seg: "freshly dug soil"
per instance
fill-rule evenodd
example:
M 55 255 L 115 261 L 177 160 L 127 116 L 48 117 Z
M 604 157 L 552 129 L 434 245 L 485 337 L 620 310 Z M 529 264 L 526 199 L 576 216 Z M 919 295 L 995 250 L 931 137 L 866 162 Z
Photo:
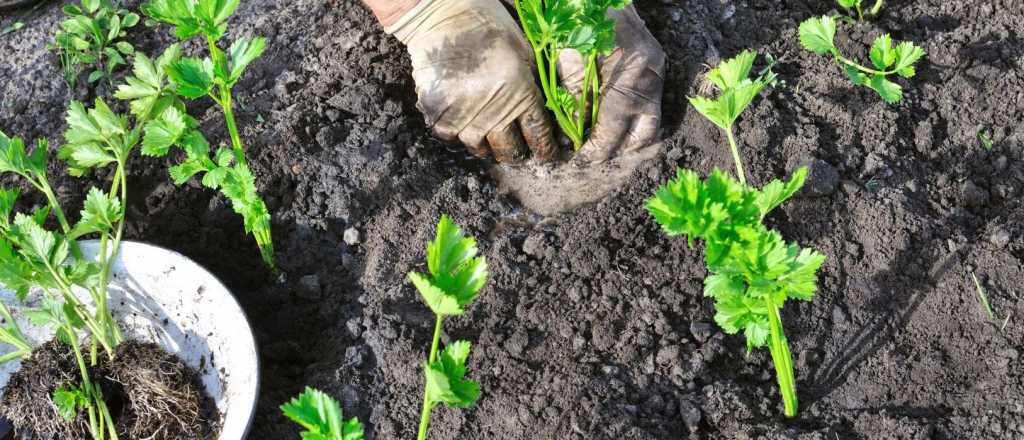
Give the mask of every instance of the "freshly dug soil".
M 172 355 L 153 344 L 128 341 L 117 347 L 115 363 L 103 355 L 96 366 L 90 368 L 90 378 L 100 384 L 120 439 L 131 440 L 150 440 L 213 439 L 218 431 L 219 416 L 214 403 L 203 391 L 199 375 Z M 66 439 L 89 439 L 89 419 L 81 412 L 72 423 L 64 422 L 50 399 L 56 389 L 81 384 L 81 375 L 72 350 L 65 344 L 52 340 L 35 350 L 11 378 L 0 399 L 0 414 L 13 424 L 16 438 L 21 440 Z
M 271 278 L 261 266 L 256 247 L 226 200 L 194 182 L 179 188 L 168 182 L 167 168 L 175 159 L 134 158 L 130 180 L 128 237 L 174 248 L 209 268 L 235 291 L 257 332 L 263 371 L 259 407 L 250 439 L 296 439 L 297 427 L 280 416 L 278 406 L 310 384 L 340 398 L 346 413 L 364 421 L 373 440 L 413 438 L 422 394 L 421 364 L 429 347 L 433 318 L 404 275 L 424 265 L 424 246 L 442 212 L 476 235 L 490 265 L 491 283 L 466 315 L 445 321 L 445 340 L 468 339 L 474 343 L 468 376 L 482 383 L 482 398 L 471 410 L 436 409 L 431 426 L 431 439 L 980 439 L 1024 437 L 1024 205 L 1024 27 L 1024 3 L 1014 0 L 889 0 L 880 16 L 842 30 L 838 42 L 848 55 L 865 61 L 871 39 L 883 33 L 919 43 L 929 52 L 899 105 L 887 105 L 869 90 L 852 86 L 835 63 L 799 48 L 796 26 L 807 17 L 832 12 L 832 0 L 746 0 L 638 1 L 638 10 L 669 55 L 664 110 L 665 151 L 598 203 L 546 218 L 524 212 L 516 200 L 499 194 L 486 162 L 467 158 L 461 147 L 438 142 L 423 128 L 406 53 L 356 0 L 247 0 L 232 19 L 228 37 L 265 35 L 269 48 L 238 86 L 239 118 L 258 184 L 274 216 L 274 241 L 284 278 Z M 642 208 L 643 201 L 681 165 L 705 174 L 715 167 L 732 167 L 724 136 L 686 104 L 705 68 L 748 47 L 775 55 L 786 86 L 756 100 L 737 126 L 750 181 L 759 185 L 809 162 L 813 171 L 807 190 L 767 219 L 783 236 L 827 255 L 815 302 L 788 304 L 782 315 L 795 360 L 801 409 L 797 419 L 785 421 L 768 352 L 746 355 L 742 337 L 724 335 L 713 323 L 712 305 L 701 296 L 704 271 L 700 249 L 663 235 Z M 56 2 L 23 19 L 27 27 L 0 39 L 0 125 L 8 133 L 59 140 L 67 101 L 109 95 L 106 85 L 70 93 L 58 74 L 55 56 L 43 50 L 61 16 Z M 77 207 L 86 188 L 102 179 L 72 179 L 57 164 L 51 169 L 62 199 Z M 190 108 L 211 140 L 227 140 L 222 119 L 208 101 L 196 101 Z M 138 48 L 153 54 L 173 41 L 167 28 L 140 29 L 132 35 Z M 986 317 L 969 272 L 978 274 L 997 318 Z M 995 145 L 987 151 L 978 140 L 979 128 L 988 132 Z

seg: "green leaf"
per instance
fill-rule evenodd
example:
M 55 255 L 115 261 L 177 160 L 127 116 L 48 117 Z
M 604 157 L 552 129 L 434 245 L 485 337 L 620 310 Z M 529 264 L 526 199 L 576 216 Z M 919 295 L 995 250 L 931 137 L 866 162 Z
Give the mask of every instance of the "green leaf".
M 166 67 L 167 73 L 175 87 L 175 91 L 180 95 L 189 99 L 193 99 L 205 96 L 210 92 L 213 86 L 213 67 L 211 59 L 183 58 L 177 61 L 172 62 Z
M 427 400 L 432 406 L 442 402 L 453 408 L 466 408 L 472 405 L 477 399 L 480 393 L 479 386 L 476 382 L 464 379 L 466 371 L 466 363 L 470 349 L 470 342 L 461 340 L 448 345 L 439 355 L 435 362 L 424 365 L 426 380 L 426 392 Z
M 205 171 L 207 168 L 201 161 L 195 160 L 187 160 L 179 164 L 171 167 L 169 170 L 171 177 L 175 184 L 180 185 L 184 184 L 193 176 L 198 173 Z
M 846 65 L 844 70 L 848 78 L 856 85 L 864 85 L 868 83 L 869 77 L 863 73 L 854 66 Z
M 859 4 L 862 0 L 838 0 L 838 4 L 842 7 L 846 9 L 849 9 Z
M 123 217 L 121 202 L 116 196 L 112 198 L 100 189 L 93 187 L 88 192 L 81 214 L 81 218 L 68 235 L 70 239 L 75 239 L 86 234 L 98 232 L 109 233 L 114 229 L 114 225 Z
M 486 282 L 488 273 L 485 258 L 478 255 L 475 238 L 465 236 L 456 224 L 447 215 L 443 215 L 437 227 L 435 239 L 428 243 L 427 250 L 428 269 L 432 277 L 428 280 L 426 276 L 413 272 L 408 275 L 427 303 L 435 313 L 442 316 L 462 313 L 464 307 L 473 301 Z
M 244 71 L 249 64 L 263 53 L 265 46 L 265 39 L 261 37 L 250 39 L 238 39 L 230 48 L 230 84 L 234 84 L 242 75 Z
M 304 428 L 302 435 L 303 440 L 362 440 L 364 436 L 363 427 L 356 417 L 344 422 L 341 406 L 337 401 L 324 393 L 310 387 L 306 387 L 305 391 L 297 397 L 279 407 L 284 415 Z
M 201 22 L 194 16 L 195 0 L 184 1 L 180 0 L 149 0 L 140 7 L 141 11 L 152 19 L 170 24 L 175 27 L 175 35 L 182 40 L 186 40 L 198 34 L 202 31 Z
M 762 218 L 791 197 L 804 185 L 808 171 L 808 167 L 800 167 L 792 176 L 788 182 L 784 183 L 778 180 L 773 180 L 762 189 L 757 196 L 756 203 L 758 205 Z
M 814 17 L 805 20 L 799 27 L 799 35 L 800 41 L 804 48 L 819 55 L 831 52 L 835 50 L 834 39 L 836 31 L 836 24 L 834 19 L 828 16 Z
M 919 47 L 910 42 L 902 42 L 895 48 L 895 55 L 894 70 L 903 77 L 913 77 L 916 71 L 913 65 L 926 55 L 925 51 Z
M 869 55 L 872 62 L 877 69 L 884 71 L 896 61 L 897 54 L 892 48 L 892 41 L 889 34 L 885 34 L 875 39 L 871 47 Z
M 188 126 L 185 115 L 175 107 L 169 107 L 155 119 L 147 123 L 144 128 L 145 133 L 141 150 L 143 155 L 161 157 L 167 154 L 170 147 L 178 143 L 188 128 Z
M 0 172 L 12 172 L 20 174 L 24 174 L 45 175 L 47 143 L 44 139 L 40 139 L 36 149 L 30 156 L 26 151 L 25 145 L 22 139 L 17 137 L 9 138 L 0 130 Z
M 756 57 L 756 53 L 750 50 L 745 50 L 733 58 L 725 61 L 721 63 L 707 74 L 707 78 L 721 90 L 724 90 L 738 86 L 740 82 L 748 78 L 750 72 L 754 61 Z
M 92 83 L 94 83 L 101 79 L 105 76 L 105 73 L 101 70 L 97 69 L 90 73 L 87 79 L 87 82 Z
M 44 229 L 31 218 L 20 213 L 16 215 L 13 227 L 11 231 L 16 238 L 21 248 L 21 253 L 31 260 L 48 263 L 52 261 L 57 245 L 57 238 L 53 233 Z
M 895 83 L 886 79 L 885 76 L 879 75 L 873 75 L 865 85 L 874 90 L 883 98 L 883 100 L 890 104 L 898 103 L 903 97 L 902 87 Z
M 125 28 L 129 28 L 133 27 L 138 24 L 140 20 L 140 16 L 135 13 L 128 13 L 122 21 L 122 26 Z
M 58 414 L 66 421 L 70 422 L 74 420 L 79 410 L 89 408 L 90 402 L 84 391 L 79 388 L 63 386 L 53 392 L 52 400 L 58 411 Z

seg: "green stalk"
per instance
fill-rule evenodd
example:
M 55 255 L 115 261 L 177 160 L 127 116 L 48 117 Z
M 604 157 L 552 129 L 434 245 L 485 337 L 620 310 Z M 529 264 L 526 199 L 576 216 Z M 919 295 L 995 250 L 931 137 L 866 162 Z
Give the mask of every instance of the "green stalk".
M 859 3 L 858 3 L 855 5 L 858 16 L 858 21 L 863 21 L 863 14 L 862 9 Z
M 770 353 L 772 357 L 784 406 L 784 413 L 786 417 L 791 418 L 796 416 L 798 404 L 795 383 L 795 377 L 791 355 L 786 337 L 783 330 L 778 306 L 772 301 L 770 297 L 766 297 L 766 303 L 768 310 L 770 334 Z
M 417 440 L 426 440 L 427 436 L 430 416 L 432 406 L 428 399 L 428 393 L 425 386 L 423 404 L 421 416 Z M 439 342 L 442 326 L 443 317 L 439 314 L 436 319 L 435 327 L 432 342 L 431 348 L 428 360 L 428 365 L 436 361 L 437 352 L 439 347 Z
M 877 75 L 887 76 L 896 73 L 896 70 L 888 71 L 881 71 L 873 69 L 863 66 L 856 62 L 843 56 L 839 53 L 837 49 L 833 49 L 832 53 L 835 58 L 841 63 L 855 68 L 865 73 Z
M 592 105 L 591 126 L 596 125 L 598 120 L 600 104 L 599 100 L 600 90 L 600 84 L 599 75 L 597 72 L 597 65 L 596 61 L 597 57 L 597 53 L 592 53 L 588 62 L 588 69 L 593 69 L 595 73 L 592 77 L 592 82 L 591 86 L 592 94 Z
M 739 182 L 744 185 L 746 184 L 744 171 L 739 153 L 737 144 L 731 126 L 728 126 L 725 130 L 735 164 Z

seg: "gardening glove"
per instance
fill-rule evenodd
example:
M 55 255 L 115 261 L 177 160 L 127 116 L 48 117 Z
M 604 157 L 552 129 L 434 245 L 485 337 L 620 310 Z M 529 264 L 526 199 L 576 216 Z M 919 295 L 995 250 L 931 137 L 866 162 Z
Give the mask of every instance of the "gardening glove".
M 665 53 L 637 14 L 633 5 L 620 10 L 610 9 L 607 16 L 616 21 L 616 48 L 610 55 L 599 58 L 600 98 L 598 119 L 591 130 L 588 139 L 577 154 L 581 159 L 593 162 L 602 162 L 619 154 L 642 148 L 656 141 L 660 131 L 661 105 L 664 77 Z M 584 60 L 576 50 L 562 50 L 558 62 L 559 73 L 563 83 L 568 89 L 578 93 L 584 74 Z
M 499 162 L 516 162 L 525 158 L 529 148 L 535 159 L 544 161 L 552 159 L 556 151 L 552 128 L 545 111 L 544 101 L 535 81 L 533 54 L 517 24 L 498 0 L 422 0 L 384 29 L 407 45 L 411 58 L 418 97 L 418 107 L 425 116 L 426 122 L 438 136 L 446 140 L 458 139 L 475 155 L 481 157 L 492 155 Z

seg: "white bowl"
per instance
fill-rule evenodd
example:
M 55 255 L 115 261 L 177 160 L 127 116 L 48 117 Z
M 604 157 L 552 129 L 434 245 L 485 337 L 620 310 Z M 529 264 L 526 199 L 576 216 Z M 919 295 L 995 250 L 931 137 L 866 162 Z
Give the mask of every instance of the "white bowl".
M 241 440 L 246 437 L 254 414 L 259 383 L 258 359 L 253 333 L 241 308 L 228 289 L 211 273 L 179 253 L 149 244 L 123 240 L 120 252 L 112 267 L 108 303 L 126 339 L 156 343 L 199 372 L 207 392 L 213 399 L 222 417 L 222 430 L 217 440 Z M 37 291 L 30 294 L 25 304 L 18 303 L 13 292 L 0 288 L 0 300 L 9 306 L 16 320 L 31 341 L 37 344 L 53 339 L 53 330 L 33 326 L 21 312 L 24 305 L 35 306 L 41 297 Z M 18 360 L 0 366 L 0 390 L 8 382 L 10 375 L 21 366 Z M 80 241 L 83 256 L 95 259 L 99 252 L 99 241 Z M 92 304 L 86 292 L 77 292 L 84 303 Z M 11 347 L 0 344 L 0 354 L 10 351 Z

